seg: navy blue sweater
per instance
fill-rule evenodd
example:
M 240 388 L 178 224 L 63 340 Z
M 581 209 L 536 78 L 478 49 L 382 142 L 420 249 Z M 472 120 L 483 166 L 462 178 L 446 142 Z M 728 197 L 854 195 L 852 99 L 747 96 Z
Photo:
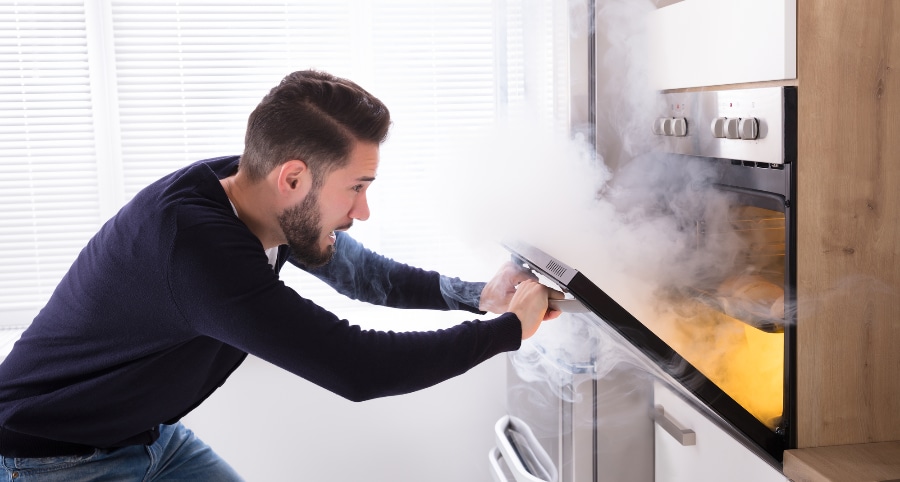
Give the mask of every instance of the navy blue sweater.
M 341 319 L 284 285 L 277 273 L 289 259 L 289 249 L 282 247 L 273 271 L 259 241 L 236 216 L 218 180 L 236 171 L 237 156 L 200 161 L 147 186 L 92 238 L 0 368 L 0 454 L 19 457 L 61 455 L 88 447 L 105 448 L 152 443 L 158 436 L 158 425 L 175 423 L 217 389 L 250 353 L 354 401 L 416 391 L 460 374 L 497 353 L 519 348 L 522 328 L 511 312 L 487 321 L 465 322 L 446 330 L 402 333 L 366 331 Z M 368 251 L 344 233 L 339 233 L 334 261 L 312 272 L 351 297 L 398 308 L 477 310 L 477 295 L 484 284 L 470 284 L 398 263 Z

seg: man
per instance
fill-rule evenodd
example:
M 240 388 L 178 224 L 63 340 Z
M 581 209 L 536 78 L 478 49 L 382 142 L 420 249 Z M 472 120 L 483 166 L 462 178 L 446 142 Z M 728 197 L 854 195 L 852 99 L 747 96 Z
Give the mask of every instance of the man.
M 139 193 L 93 237 L 0 368 L 0 455 L 10 480 L 240 480 L 237 474 L 178 421 L 219 387 L 250 353 L 354 401 L 411 392 L 456 376 L 500 352 L 514 350 L 546 320 L 560 313 L 548 310 L 548 297 L 562 297 L 508 264 L 488 283 L 470 283 L 404 265 L 370 252 L 344 233 L 355 221 L 369 218 L 366 191 L 377 175 L 379 148 L 387 134 L 391 118 L 383 103 L 355 84 L 317 71 L 291 73 L 264 98 L 249 118 L 243 155 L 201 161 L 162 178 Z M 361 330 L 292 291 L 277 278 L 286 261 L 311 272 L 345 295 L 364 301 L 401 308 L 502 312 L 491 320 L 468 322 L 437 332 L 389 333 Z

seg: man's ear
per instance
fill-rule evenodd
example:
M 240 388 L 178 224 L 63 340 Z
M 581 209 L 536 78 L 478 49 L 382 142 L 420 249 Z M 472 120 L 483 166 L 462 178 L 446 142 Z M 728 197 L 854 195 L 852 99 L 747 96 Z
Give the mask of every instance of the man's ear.
M 298 194 L 303 195 L 309 190 L 311 183 L 311 174 L 307 165 L 303 160 L 289 160 L 280 166 L 277 180 L 279 193 L 294 196 Z

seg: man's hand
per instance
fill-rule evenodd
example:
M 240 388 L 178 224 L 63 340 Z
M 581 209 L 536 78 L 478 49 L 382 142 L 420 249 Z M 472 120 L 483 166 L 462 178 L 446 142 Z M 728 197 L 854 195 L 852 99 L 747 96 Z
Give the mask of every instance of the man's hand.
M 532 280 L 526 280 L 518 285 L 509 305 L 509 311 L 515 313 L 519 319 L 522 327 L 522 340 L 526 339 L 534 335 L 542 322 L 548 320 L 556 318 L 562 313 L 558 310 L 548 309 L 548 298 L 560 299 L 564 298 L 564 294 Z
M 495 275 L 486 285 L 481 294 L 479 305 L 479 310 L 500 314 L 510 311 L 509 306 L 511 300 L 516 292 L 516 286 L 526 280 L 531 280 L 536 281 L 537 277 L 529 271 L 511 262 L 505 262 Z

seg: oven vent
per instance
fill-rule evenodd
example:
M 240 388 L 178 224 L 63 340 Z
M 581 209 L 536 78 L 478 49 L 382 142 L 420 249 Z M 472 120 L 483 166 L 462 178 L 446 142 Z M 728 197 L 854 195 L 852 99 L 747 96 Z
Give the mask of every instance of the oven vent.
M 763 162 L 745 161 L 732 159 L 730 161 L 731 165 L 748 167 L 755 168 L 769 169 L 782 170 L 784 169 L 784 164 Z
M 548 261 L 545 267 L 546 270 L 560 278 L 564 277 L 567 268 L 559 264 L 552 259 Z
M 520 242 L 503 243 L 505 248 L 511 252 L 512 262 L 528 270 L 536 271 L 560 285 L 564 290 L 567 285 L 579 272 L 564 263 L 553 258 L 536 248 Z

